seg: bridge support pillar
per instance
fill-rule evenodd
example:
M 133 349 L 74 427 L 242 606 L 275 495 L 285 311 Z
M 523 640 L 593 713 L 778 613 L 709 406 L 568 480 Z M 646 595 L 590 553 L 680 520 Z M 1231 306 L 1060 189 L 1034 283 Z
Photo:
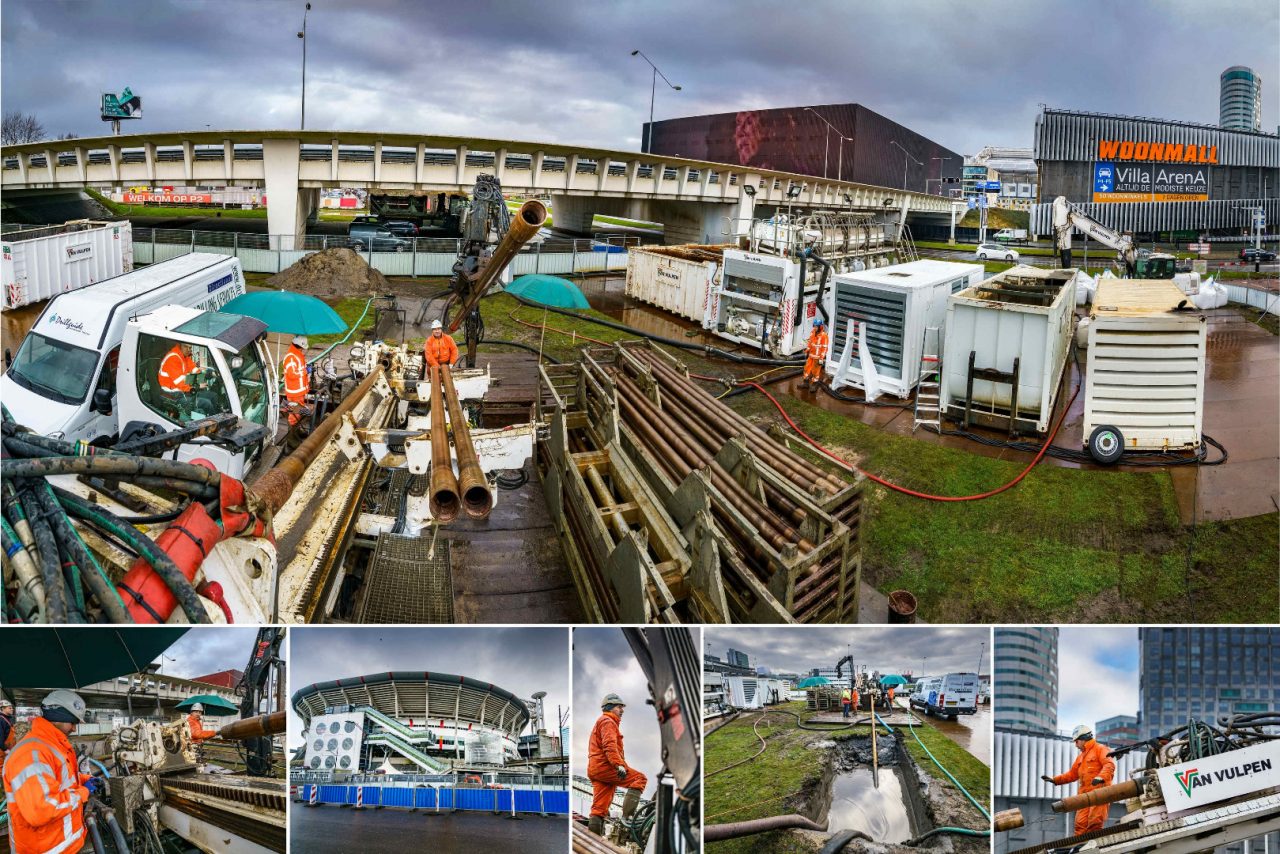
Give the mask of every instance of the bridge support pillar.
M 747 231 L 754 212 L 754 198 L 745 196 L 740 201 L 720 202 L 699 202 L 656 199 L 647 201 L 643 206 L 646 211 L 639 217 L 664 224 L 664 243 L 669 244 L 697 243 L 702 244 L 735 243 L 735 235 Z
M 264 189 L 267 198 L 268 224 L 270 248 L 278 250 L 302 249 L 308 217 L 318 202 L 318 190 L 299 188 L 300 142 L 293 139 L 267 139 L 263 141 Z
M 590 235 L 593 217 L 603 200 L 598 198 L 563 195 L 552 195 L 552 215 L 554 227 L 584 235 Z

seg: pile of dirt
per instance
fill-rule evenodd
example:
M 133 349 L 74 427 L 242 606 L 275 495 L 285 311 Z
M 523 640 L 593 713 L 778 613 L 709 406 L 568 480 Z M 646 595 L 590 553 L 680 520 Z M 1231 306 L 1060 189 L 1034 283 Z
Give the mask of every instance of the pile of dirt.
M 266 281 L 267 287 L 322 297 L 354 297 L 388 293 L 390 287 L 388 281 L 382 273 L 374 269 L 355 251 L 345 248 L 332 248 L 310 254 Z

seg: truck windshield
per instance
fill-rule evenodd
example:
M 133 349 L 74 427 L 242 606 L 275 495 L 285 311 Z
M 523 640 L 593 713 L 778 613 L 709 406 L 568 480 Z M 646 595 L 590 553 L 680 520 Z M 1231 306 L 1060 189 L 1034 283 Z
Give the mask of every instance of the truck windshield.
M 266 386 L 263 367 L 258 355 L 255 344 L 251 343 L 241 350 L 229 360 L 234 384 L 240 399 L 243 418 L 265 426 L 267 422 L 269 399 Z
M 23 342 L 9 370 L 9 376 L 22 387 L 41 395 L 65 403 L 74 404 L 84 401 L 93 379 L 99 356 L 97 352 L 76 346 L 32 331 Z

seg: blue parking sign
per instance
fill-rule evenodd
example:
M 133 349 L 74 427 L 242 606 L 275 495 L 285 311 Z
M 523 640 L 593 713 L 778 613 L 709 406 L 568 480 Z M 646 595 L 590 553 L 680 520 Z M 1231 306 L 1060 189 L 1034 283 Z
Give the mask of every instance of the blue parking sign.
M 1094 185 L 1094 193 L 1110 193 L 1114 191 L 1115 183 L 1115 169 L 1114 164 L 1100 162 L 1095 164 Z

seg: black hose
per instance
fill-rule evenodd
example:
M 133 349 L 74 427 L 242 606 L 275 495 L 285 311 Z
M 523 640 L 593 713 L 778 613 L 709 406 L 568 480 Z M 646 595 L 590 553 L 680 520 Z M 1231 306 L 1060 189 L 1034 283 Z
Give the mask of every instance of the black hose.
M 568 310 L 536 303 L 511 294 L 514 299 L 526 306 L 548 311 L 632 334 L 652 341 L 681 349 L 700 352 L 710 358 L 720 358 L 739 363 L 773 366 L 803 366 L 805 359 L 781 360 L 769 359 L 729 352 L 713 346 L 682 341 L 650 333 L 613 321 L 582 314 Z
M 104 810 L 104 816 L 115 845 L 119 854 L 130 854 L 130 848 L 120 827 L 114 815 L 114 811 L 108 810 Z
M 478 342 L 481 345 L 486 345 L 507 346 L 522 349 L 532 353 L 541 355 L 541 357 L 552 364 L 559 365 L 561 361 L 544 352 L 540 353 L 538 349 L 532 346 L 520 342 L 490 339 L 484 339 Z
M 823 266 L 823 270 L 819 282 L 818 290 L 815 299 L 815 304 L 822 315 L 825 323 L 830 326 L 830 317 L 825 307 L 823 300 L 826 285 L 833 270 L 831 263 L 825 259 L 815 250 L 810 249 L 806 251 L 815 261 Z M 801 281 L 801 293 L 803 293 L 804 281 L 802 276 Z
M 862 839 L 871 842 L 875 841 L 867 834 L 859 830 L 847 829 L 838 832 L 828 839 L 821 849 L 819 854 L 839 854 L 853 839 Z
M 85 818 L 85 825 L 89 832 L 90 837 L 94 854 L 105 854 L 102 837 L 96 819 L 92 814 L 86 813 Z
M 36 510 L 34 497 L 29 496 L 29 489 L 18 488 L 18 498 L 31 531 L 36 549 L 36 555 L 45 589 L 47 619 L 51 623 L 69 623 L 68 592 L 58 561 L 57 545 L 51 528 Z
M 34 490 L 47 520 L 49 520 L 60 545 L 81 570 L 81 579 L 98 601 L 111 623 L 129 623 L 134 622 L 114 588 L 71 524 L 64 510 L 52 492 L 47 481 Z
M 149 538 L 104 508 L 93 505 L 76 495 L 60 488 L 52 487 L 60 503 L 73 515 L 95 525 L 101 526 L 125 541 L 144 558 L 173 594 L 191 623 L 207 623 L 211 622 L 191 582 L 177 566 L 171 557 L 161 549 Z
M 34 459 L 8 459 L 0 463 L 0 472 L 7 478 L 41 478 L 58 474 L 86 474 L 111 477 L 140 475 L 174 479 L 217 488 L 222 474 L 201 466 L 170 460 L 131 456 L 101 455 L 45 457 Z

